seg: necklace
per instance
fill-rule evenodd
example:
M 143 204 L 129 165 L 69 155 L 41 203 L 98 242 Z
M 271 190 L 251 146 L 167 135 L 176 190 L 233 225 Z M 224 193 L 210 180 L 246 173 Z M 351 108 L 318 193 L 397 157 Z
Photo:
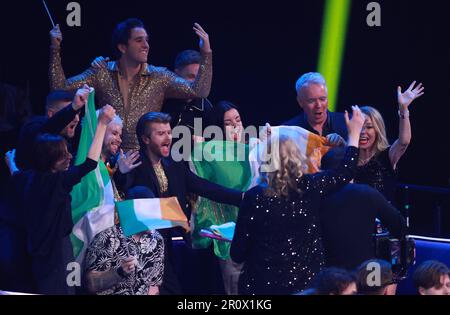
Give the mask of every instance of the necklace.
M 366 164 L 374 157 L 375 153 L 371 154 L 368 158 L 364 159 L 363 159 L 359 157 L 358 160 L 360 165 L 364 165 Z

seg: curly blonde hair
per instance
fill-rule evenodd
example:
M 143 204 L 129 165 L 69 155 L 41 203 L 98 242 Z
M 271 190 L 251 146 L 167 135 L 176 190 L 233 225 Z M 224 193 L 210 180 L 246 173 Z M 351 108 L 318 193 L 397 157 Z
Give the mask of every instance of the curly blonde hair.
M 262 172 L 261 175 L 260 181 L 265 191 L 265 195 L 271 197 L 275 196 L 289 198 L 294 193 L 301 194 L 302 192 L 298 187 L 297 179 L 303 176 L 307 170 L 307 160 L 305 154 L 302 153 L 297 145 L 290 137 L 281 135 L 278 140 L 279 148 L 278 146 L 279 160 L 277 156 L 275 164 L 276 170 L 272 172 Z M 273 141 L 270 139 L 269 144 L 273 149 Z
M 369 117 L 372 121 L 376 134 L 375 148 L 377 153 L 384 151 L 385 149 L 389 147 L 389 143 L 387 139 L 386 133 L 386 129 L 384 121 L 380 112 L 376 109 L 369 106 L 365 106 L 360 108 L 362 113 Z

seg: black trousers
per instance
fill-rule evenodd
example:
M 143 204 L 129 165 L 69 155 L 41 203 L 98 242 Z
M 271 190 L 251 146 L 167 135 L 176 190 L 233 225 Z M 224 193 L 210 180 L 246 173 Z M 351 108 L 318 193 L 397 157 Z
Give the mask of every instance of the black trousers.
M 160 288 L 160 295 L 179 295 L 183 294 L 178 276 L 176 272 L 175 263 L 174 251 L 172 243 L 173 228 L 158 230 L 162 235 L 164 239 L 165 250 L 164 251 L 164 272 L 162 284 Z
M 32 266 L 33 278 L 36 289 L 36 293 L 40 294 L 57 295 L 75 295 L 75 286 L 69 286 L 67 279 L 70 272 L 67 269 L 68 264 L 75 261 L 73 254 L 73 250 L 69 235 L 57 241 L 48 255 L 42 256 L 32 256 Z

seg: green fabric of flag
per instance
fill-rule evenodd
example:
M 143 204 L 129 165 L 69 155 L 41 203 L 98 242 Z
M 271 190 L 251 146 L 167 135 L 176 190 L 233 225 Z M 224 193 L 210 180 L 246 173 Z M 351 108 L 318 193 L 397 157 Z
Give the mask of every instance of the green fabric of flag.
M 96 169 L 92 171 L 82 178 L 81 182 L 74 187 L 71 193 L 72 201 L 71 203 L 74 226 L 71 237 L 75 257 L 80 256 L 97 233 L 113 225 L 114 221 L 114 196 L 111 182 L 108 171 L 104 163 L 100 160 Z M 85 116 L 82 121 L 82 130 L 77 155 L 75 161 L 75 165 L 80 165 L 86 160 L 88 152 L 93 140 L 97 126 L 97 117 L 95 109 L 95 94 L 92 89 L 85 107 Z
M 200 143 L 195 145 L 192 155 L 192 163 L 195 169 L 197 175 L 207 180 L 223 186 L 229 188 L 246 191 L 250 184 L 252 179 L 252 174 L 248 158 L 249 156 L 249 145 L 226 141 L 208 141 L 210 142 Z M 193 246 L 196 248 L 207 248 L 213 244 L 215 255 L 222 259 L 229 259 L 230 243 L 199 236 L 201 229 L 207 229 L 212 225 L 221 225 L 228 222 L 236 222 L 239 208 L 237 207 L 225 204 L 217 203 L 205 198 L 199 198 L 199 200 L 193 216 L 193 223 L 194 227 L 192 235 Z

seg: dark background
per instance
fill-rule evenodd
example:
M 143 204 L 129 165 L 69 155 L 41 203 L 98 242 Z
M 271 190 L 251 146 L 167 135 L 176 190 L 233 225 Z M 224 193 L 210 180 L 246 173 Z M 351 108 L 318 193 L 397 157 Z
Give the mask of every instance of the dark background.
M 239 105 L 245 124 L 263 125 L 266 121 L 276 125 L 297 114 L 300 110 L 295 100 L 295 82 L 302 73 L 317 70 L 324 1 L 311 0 L 285 1 L 174 1 L 78 1 L 81 6 L 81 27 L 68 27 L 65 21 L 68 13 L 65 6 L 71 1 L 47 0 L 48 5 L 63 33 L 62 56 L 64 70 L 68 77 L 82 72 L 97 55 L 110 56 L 110 33 L 118 22 L 129 17 L 139 17 L 145 22 L 150 38 L 149 64 L 172 67 L 174 57 L 181 49 L 198 49 L 198 38 L 192 30 L 193 22 L 199 22 L 209 34 L 214 55 L 214 77 L 210 98 L 214 103 L 224 98 Z M 398 122 L 396 100 L 396 88 L 399 84 L 405 89 L 414 80 L 423 82 L 427 93 L 411 105 L 412 143 L 399 165 L 399 175 L 402 182 L 448 188 L 450 173 L 450 141 L 448 137 L 450 51 L 448 43 L 450 27 L 450 2 L 437 0 L 421 1 L 399 0 L 379 1 L 382 9 L 382 27 L 370 28 L 366 23 L 368 1 L 353 0 L 352 5 L 337 107 L 340 112 L 354 104 L 375 106 L 385 118 L 390 140 L 395 140 L 398 134 Z M 45 96 L 48 92 L 48 54 L 50 22 L 40 0 L 2 3 L 0 21 L 1 36 L 0 81 L 25 88 L 28 83 L 33 113 L 43 114 Z M 429 202 L 420 207 L 421 216 L 425 215 L 431 227 L 431 211 L 439 197 L 428 195 Z M 14 143 L 14 133 L 7 140 L 2 139 L 1 155 Z M 428 224 L 421 218 L 422 226 L 428 231 Z M 6 166 L 2 163 L 2 175 Z

